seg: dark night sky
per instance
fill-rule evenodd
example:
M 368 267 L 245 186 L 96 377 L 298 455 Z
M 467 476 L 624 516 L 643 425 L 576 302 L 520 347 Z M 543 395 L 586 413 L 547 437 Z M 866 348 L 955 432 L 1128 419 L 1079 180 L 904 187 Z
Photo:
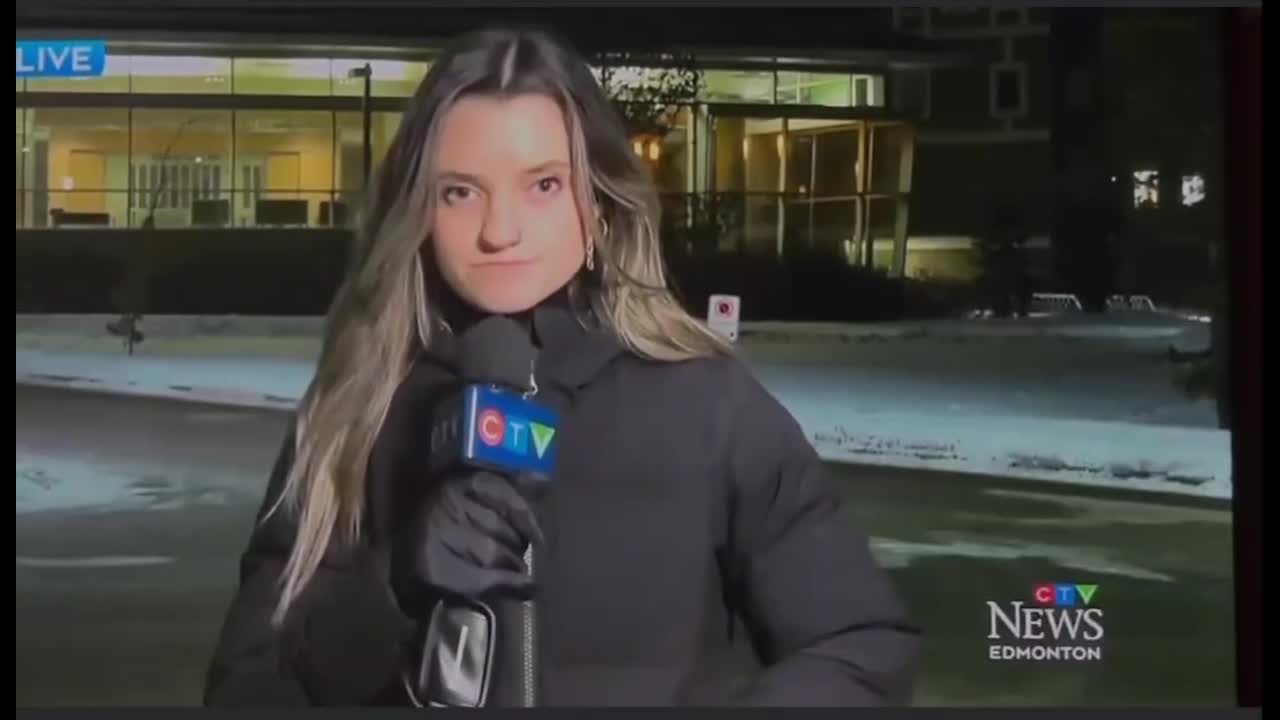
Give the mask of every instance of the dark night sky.
M 357 36 L 415 39 L 450 35 L 467 28 L 499 22 L 540 22 L 555 26 L 584 50 L 625 47 L 630 49 L 659 48 L 677 45 L 764 47 L 929 50 L 938 45 L 890 33 L 887 8 L 796 9 L 792 8 L 735 8 L 727 18 L 727 8 L 592 7 L 588 8 L 449 8 L 422 1 L 337 2 L 318 0 L 304 2 L 252 2 L 220 0 L 39 0 L 19 0 L 16 19 L 18 29 L 153 30 L 196 30 L 207 32 L 318 35 L 336 33 Z

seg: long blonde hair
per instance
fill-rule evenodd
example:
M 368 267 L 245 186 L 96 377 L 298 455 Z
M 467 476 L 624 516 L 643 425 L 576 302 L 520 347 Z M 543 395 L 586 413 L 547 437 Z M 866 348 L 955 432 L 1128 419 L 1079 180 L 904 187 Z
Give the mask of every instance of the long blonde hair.
M 436 61 L 409 103 L 404 119 L 372 186 L 360 234 L 356 262 L 332 303 L 316 373 L 299 406 L 293 458 L 280 498 L 269 511 L 295 514 L 297 533 L 283 576 L 274 620 L 279 625 L 318 568 L 336 532 L 343 542 L 358 542 L 362 532 L 368 460 L 395 391 L 410 369 L 413 359 L 442 329 L 430 302 L 432 284 L 440 281 L 424 251 L 433 210 L 432 164 L 441 116 L 463 95 L 540 93 L 558 101 L 570 131 L 573 189 L 584 218 L 584 233 L 594 242 L 598 269 L 578 289 L 585 290 L 594 318 L 616 334 L 625 346 L 642 357 L 673 361 L 731 351 L 725 341 L 683 310 L 668 288 L 658 235 L 660 207 L 652 179 L 633 153 L 619 117 L 585 63 L 567 45 L 546 32 L 526 30 L 486 30 L 465 35 Z

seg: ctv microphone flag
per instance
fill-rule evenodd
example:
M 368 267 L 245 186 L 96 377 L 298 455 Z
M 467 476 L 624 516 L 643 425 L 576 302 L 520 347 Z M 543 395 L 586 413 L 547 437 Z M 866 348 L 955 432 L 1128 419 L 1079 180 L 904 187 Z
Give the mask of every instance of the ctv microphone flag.
M 460 405 L 455 412 L 445 412 L 432 430 L 432 456 L 438 464 L 458 463 L 508 473 L 526 473 L 548 479 L 554 467 L 558 445 L 558 414 L 554 409 L 534 402 L 520 394 L 491 385 L 467 384 L 456 401 Z

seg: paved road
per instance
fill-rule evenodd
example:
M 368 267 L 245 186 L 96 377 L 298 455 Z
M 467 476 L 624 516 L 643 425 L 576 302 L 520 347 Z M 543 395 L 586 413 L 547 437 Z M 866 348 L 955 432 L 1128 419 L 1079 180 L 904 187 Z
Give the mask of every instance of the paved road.
M 873 536 L 877 554 L 892 571 L 928 634 L 917 698 L 919 704 L 1230 704 L 1232 697 L 1230 515 L 1218 506 L 1153 503 L 1151 499 L 1047 490 L 1041 486 L 935 473 L 914 473 L 845 465 L 828 467 L 842 490 L 852 496 L 855 517 Z M 198 702 L 205 663 L 234 583 L 236 556 L 243 544 L 286 418 L 282 414 L 20 386 L 16 388 L 16 703 L 23 705 L 188 704 Z M 1092 662 L 995 662 L 988 659 L 989 601 L 1030 600 L 1033 586 L 1043 581 L 1097 584 L 1094 603 L 1106 611 L 1102 661 Z

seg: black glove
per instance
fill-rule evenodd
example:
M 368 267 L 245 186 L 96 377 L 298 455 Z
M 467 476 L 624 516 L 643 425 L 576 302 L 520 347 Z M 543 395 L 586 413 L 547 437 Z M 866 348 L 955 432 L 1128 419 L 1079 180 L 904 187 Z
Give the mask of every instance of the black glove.
M 532 542 L 542 543 L 542 535 L 531 506 L 508 479 L 492 473 L 478 471 L 449 477 L 429 496 L 424 506 L 413 516 L 399 535 L 392 557 L 391 584 L 403 611 L 410 617 L 425 618 L 441 596 L 457 596 L 477 601 L 497 594 L 526 600 L 534 589 L 523 559 L 524 550 Z

